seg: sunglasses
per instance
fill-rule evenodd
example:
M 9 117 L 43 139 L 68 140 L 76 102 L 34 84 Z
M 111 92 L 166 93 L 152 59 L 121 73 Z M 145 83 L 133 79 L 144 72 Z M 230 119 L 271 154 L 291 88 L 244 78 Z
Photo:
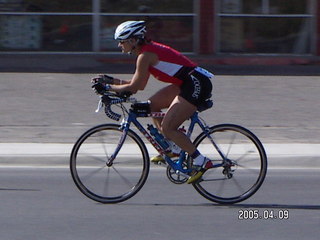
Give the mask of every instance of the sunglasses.
M 129 41 L 127 40 L 120 40 L 119 43 L 121 44 L 123 44 Z

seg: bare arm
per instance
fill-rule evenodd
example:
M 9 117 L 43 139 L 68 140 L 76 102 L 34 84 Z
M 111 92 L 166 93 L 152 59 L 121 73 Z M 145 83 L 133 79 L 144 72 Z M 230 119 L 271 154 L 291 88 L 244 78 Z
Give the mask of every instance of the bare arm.
M 111 85 L 111 89 L 110 90 L 117 92 L 121 92 L 128 91 L 134 93 L 145 88 L 146 85 L 150 75 L 149 70 L 149 66 L 154 64 L 157 60 L 157 55 L 153 53 L 145 52 L 144 52 L 137 57 L 136 68 L 135 72 L 131 80 L 132 81 L 126 81 L 118 79 L 115 79 L 115 84 L 117 84 L 124 83 L 121 85 Z

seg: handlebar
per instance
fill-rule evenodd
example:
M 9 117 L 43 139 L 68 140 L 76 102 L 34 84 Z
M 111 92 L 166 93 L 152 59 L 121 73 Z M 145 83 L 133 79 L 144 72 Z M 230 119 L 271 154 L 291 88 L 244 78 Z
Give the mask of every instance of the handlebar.
M 136 102 L 136 99 L 130 97 L 131 93 L 123 93 L 119 94 L 111 92 L 105 92 L 104 95 L 100 96 L 100 100 L 96 112 L 99 112 L 102 107 L 104 106 L 105 108 L 105 114 L 111 119 L 117 121 L 119 121 L 122 115 L 112 111 L 111 106 L 115 104 L 120 104 L 125 102 L 129 102 L 132 103 Z
M 106 105 L 108 106 L 105 106 L 105 112 L 106 116 L 113 120 L 118 121 L 119 121 L 122 115 L 114 112 L 111 110 L 111 106 L 110 105 Z

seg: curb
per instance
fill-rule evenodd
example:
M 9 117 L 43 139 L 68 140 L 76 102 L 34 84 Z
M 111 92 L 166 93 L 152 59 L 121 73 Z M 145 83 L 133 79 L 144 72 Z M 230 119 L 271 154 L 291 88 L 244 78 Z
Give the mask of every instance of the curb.
M 69 158 L 73 145 L 74 144 L 44 143 L 0 143 L 0 167 L 37 166 L 49 167 L 60 166 L 69 166 Z M 320 144 L 310 144 L 289 143 L 285 144 L 264 144 L 265 149 L 268 157 L 268 168 L 271 169 L 311 169 L 320 168 Z M 156 150 L 149 144 L 146 144 L 149 151 L 150 156 L 157 154 Z

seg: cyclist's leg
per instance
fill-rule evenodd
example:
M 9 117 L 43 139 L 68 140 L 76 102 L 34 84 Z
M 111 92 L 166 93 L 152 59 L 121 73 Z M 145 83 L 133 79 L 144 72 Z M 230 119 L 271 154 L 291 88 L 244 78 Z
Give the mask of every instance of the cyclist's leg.
M 151 101 L 151 111 L 154 112 L 160 112 L 161 110 L 169 107 L 175 97 L 179 94 L 180 90 L 179 86 L 174 85 L 170 85 L 163 88 L 156 93 L 148 99 Z M 151 158 L 151 162 L 158 164 L 160 162 L 165 163 L 163 156 L 159 155 L 158 155 Z M 153 121 L 157 128 L 161 131 L 161 123 L 163 119 L 164 118 L 153 118 Z M 168 155 L 170 157 L 174 157 L 177 155 L 170 152 Z
M 210 79 L 201 74 L 195 72 L 194 74 L 188 76 L 188 79 L 185 80 L 181 86 L 180 89 L 179 95 L 175 97 L 170 106 L 162 123 L 162 131 L 165 135 L 168 138 L 177 144 L 181 148 L 187 152 L 190 156 L 195 155 L 199 156 L 200 154 L 196 149 L 188 137 L 179 131 L 178 130 L 179 126 L 186 120 L 190 118 L 195 111 L 197 110 L 197 106 L 201 105 L 203 102 L 211 96 L 212 86 Z
M 177 86 L 172 84 L 163 88 L 156 93 L 148 99 L 151 101 L 151 111 L 154 112 L 160 112 L 161 110 L 169 107 L 175 97 L 179 94 L 180 90 L 181 89 Z M 161 130 L 161 126 L 162 118 L 153 118 L 153 120 L 156 126 L 159 130 Z
M 185 121 L 191 117 L 191 115 L 195 112 L 197 108 L 182 97 L 177 95 L 172 102 L 167 112 L 165 117 L 162 122 L 162 131 L 166 137 L 174 142 L 181 148 L 190 154 L 195 153 L 196 149 L 189 138 L 185 134 L 178 130 L 179 126 Z
M 185 120 L 189 119 L 191 115 L 195 112 L 197 108 L 182 97 L 181 96 L 177 96 L 171 105 L 164 118 L 162 124 L 162 131 L 166 137 L 174 142 L 181 148 L 186 151 L 193 160 L 193 164 L 194 170 L 191 175 L 187 182 L 188 183 L 192 183 L 198 180 L 204 173 L 208 169 L 213 167 L 212 162 L 201 154 L 196 148 L 189 138 L 184 134 L 177 129 Z
M 175 99 L 172 103 L 163 121 L 162 126 L 162 130 L 166 137 L 170 139 L 189 154 L 193 160 L 193 166 L 195 170 L 192 174 L 190 178 L 188 179 L 188 183 L 192 183 L 201 177 L 206 170 L 213 167 L 212 162 L 201 154 L 196 148 L 187 136 L 178 131 L 178 127 L 186 120 L 196 111 L 198 106 L 204 101 L 211 96 L 212 86 L 210 79 L 207 78 L 200 74 L 196 74 L 191 76 L 188 80 L 183 83 L 180 94 Z

